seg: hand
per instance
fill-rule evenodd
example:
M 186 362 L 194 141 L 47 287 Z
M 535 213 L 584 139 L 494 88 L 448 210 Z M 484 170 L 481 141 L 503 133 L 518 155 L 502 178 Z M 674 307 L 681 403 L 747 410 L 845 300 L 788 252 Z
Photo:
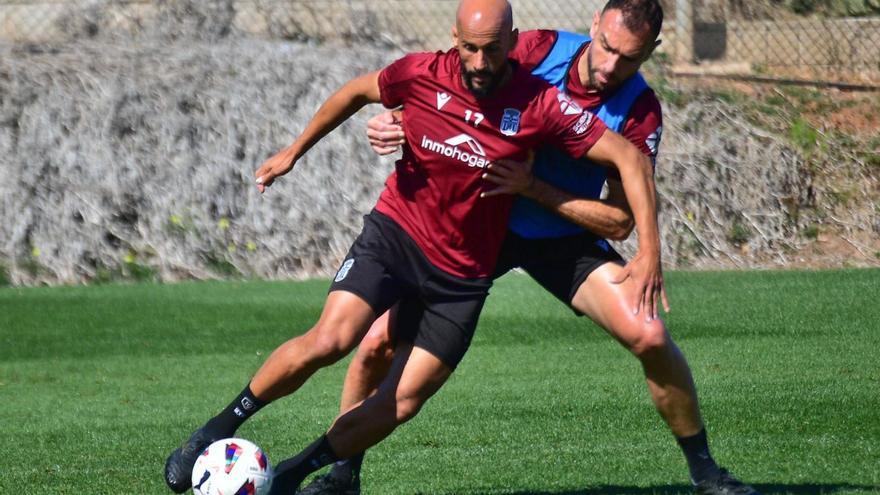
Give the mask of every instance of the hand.
M 519 194 L 529 189 L 534 183 L 535 179 L 532 173 L 534 159 L 534 155 L 531 151 L 525 163 L 506 159 L 490 163 L 486 168 L 487 172 L 483 174 L 483 178 L 498 185 L 498 187 L 486 192 L 481 193 L 481 197 L 489 197 L 504 194 Z
M 255 173 L 257 187 L 260 193 L 263 193 L 267 187 L 271 186 L 275 179 L 288 173 L 294 167 L 294 155 L 290 148 L 286 148 L 268 159 L 263 163 Z
M 624 267 L 621 276 L 611 282 L 618 285 L 631 277 L 635 287 L 632 303 L 633 314 L 637 316 L 643 310 L 647 321 L 658 318 L 658 299 L 662 301 L 665 312 L 670 311 L 663 281 L 661 263 L 659 253 L 653 254 L 647 254 L 639 250 L 630 262 Z
M 376 153 L 384 156 L 398 151 L 399 147 L 405 143 L 405 137 L 402 126 L 401 112 L 394 112 L 388 111 L 375 116 L 368 121 L 367 126 L 367 133 L 371 146 Z

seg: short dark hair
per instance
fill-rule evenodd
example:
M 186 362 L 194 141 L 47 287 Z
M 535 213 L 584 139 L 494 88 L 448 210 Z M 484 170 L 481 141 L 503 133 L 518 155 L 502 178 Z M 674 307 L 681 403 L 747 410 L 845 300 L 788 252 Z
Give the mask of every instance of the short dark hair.
M 609 10 L 621 10 L 624 24 L 630 31 L 637 32 L 643 29 L 646 24 L 649 26 L 652 34 L 655 40 L 659 35 L 662 27 L 663 17 L 663 10 L 658 0 L 609 0 L 602 10 L 602 14 Z

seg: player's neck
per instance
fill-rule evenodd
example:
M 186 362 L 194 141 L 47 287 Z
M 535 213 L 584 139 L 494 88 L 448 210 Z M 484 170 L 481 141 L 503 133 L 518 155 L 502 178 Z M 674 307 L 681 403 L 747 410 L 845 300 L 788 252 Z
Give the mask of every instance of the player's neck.
M 499 90 L 505 87 L 509 83 L 511 79 L 515 69 L 513 63 L 508 59 L 504 73 L 496 89 Z
M 582 86 L 591 94 L 601 92 L 591 85 L 588 54 L 589 50 L 584 50 L 581 54 L 577 62 L 578 77 Z

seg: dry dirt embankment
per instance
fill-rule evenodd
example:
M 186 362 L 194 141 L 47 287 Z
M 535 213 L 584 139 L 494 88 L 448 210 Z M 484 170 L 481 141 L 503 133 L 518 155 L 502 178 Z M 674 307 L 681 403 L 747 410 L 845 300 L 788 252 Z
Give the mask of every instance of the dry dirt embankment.
M 288 143 L 327 95 L 349 78 L 390 62 L 399 52 L 390 48 L 315 46 L 295 43 L 221 38 L 185 40 L 145 37 L 132 44 L 113 38 L 75 42 L 57 46 L 0 46 L 0 280 L 17 285 L 69 283 L 125 278 L 173 280 L 238 275 L 273 278 L 305 277 L 330 274 L 360 228 L 360 217 L 372 207 L 393 161 L 374 157 L 364 139 L 364 121 L 378 106 L 361 114 L 328 137 L 266 195 L 261 197 L 252 185 L 253 171 L 265 157 Z M 877 165 L 858 157 L 831 162 L 817 170 L 815 156 L 791 143 L 789 136 L 764 129 L 742 114 L 740 105 L 709 96 L 665 103 L 665 127 L 657 173 L 666 266 L 700 268 L 877 265 Z M 631 241 L 621 249 L 631 253 Z

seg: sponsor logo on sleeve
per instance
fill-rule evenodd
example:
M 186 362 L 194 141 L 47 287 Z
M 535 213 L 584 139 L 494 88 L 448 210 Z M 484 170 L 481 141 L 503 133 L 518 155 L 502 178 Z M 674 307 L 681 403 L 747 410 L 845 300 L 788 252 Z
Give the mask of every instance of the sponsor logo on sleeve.
M 590 124 L 593 118 L 593 114 L 589 112 L 583 112 L 578 120 L 573 127 L 573 131 L 578 135 L 582 134 L 586 131 Z
M 656 130 L 646 138 L 645 144 L 649 149 L 652 156 L 654 157 L 658 154 L 659 146 L 662 135 L 663 130 L 662 126 L 658 126 Z
M 557 93 L 557 99 L 560 105 L 560 110 L 563 114 L 568 116 L 573 115 L 578 115 L 582 113 L 583 109 L 568 96 L 563 93 Z
M 505 108 L 500 127 L 500 131 L 507 136 L 512 136 L 516 134 L 520 127 L 521 112 L 519 110 L 511 108 Z

